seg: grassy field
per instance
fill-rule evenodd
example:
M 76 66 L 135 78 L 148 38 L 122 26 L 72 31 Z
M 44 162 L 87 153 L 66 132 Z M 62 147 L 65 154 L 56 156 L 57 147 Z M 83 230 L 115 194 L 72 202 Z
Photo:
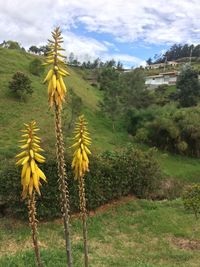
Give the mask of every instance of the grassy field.
M 119 203 L 103 207 L 88 219 L 89 237 L 89 250 L 90 266 L 99 267 L 172 267 L 180 266 L 185 267 L 199 266 L 200 258 L 200 229 L 198 225 L 194 236 L 193 229 L 196 223 L 194 220 L 193 215 L 185 212 L 181 200 L 171 201 L 154 202 L 143 200 L 138 200 L 128 197 Z M 27 224 L 10 219 L 0 219 L 0 267 L 35 267 L 34 255 L 31 249 L 31 243 L 30 230 Z M 42 258 L 46 267 L 62 267 L 66 266 L 65 259 L 65 249 L 63 237 L 63 230 L 61 222 L 59 221 L 41 223 L 39 227 Z M 82 266 L 83 257 L 82 253 L 81 230 L 81 224 L 79 218 L 74 218 L 71 223 L 72 227 L 72 239 L 74 266 L 78 267 Z
M 157 158 L 160 164 L 162 170 L 165 176 L 172 178 L 174 178 L 181 181 L 189 183 L 195 183 L 200 182 L 200 159 L 185 157 L 179 155 L 175 155 L 158 151 L 156 154 L 156 158 Z

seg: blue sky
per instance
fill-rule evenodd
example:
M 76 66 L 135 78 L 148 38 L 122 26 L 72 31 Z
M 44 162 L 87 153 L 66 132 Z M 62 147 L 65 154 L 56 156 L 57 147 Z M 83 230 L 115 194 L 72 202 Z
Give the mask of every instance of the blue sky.
M 36 0 L 32 1 L 28 0 L 24 1 L 20 0 L 8 0 L 0 2 L 0 41 L 7 40 L 15 40 L 19 42 L 27 48 L 31 45 L 42 45 L 46 43 L 52 29 L 56 26 L 60 26 L 63 32 L 64 40 L 64 45 L 67 55 L 71 52 L 78 56 L 79 61 L 88 60 L 92 60 L 98 57 L 105 61 L 113 58 L 122 61 L 126 67 L 144 65 L 147 58 L 152 57 L 157 53 L 160 54 L 175 43 L 200 43 L 200 9 L 199 0 L 157 0 L 153 1 L 145 0 L 94 0 L 75 0 L 71 1 L 67 0 Z
M 146 60 L 150 57 L 152 57 L 153 58 L 155 54 L 160 54 L 170 47 L 170 45 L 168 44 L 152 44 L 145 42 L 142 40 L 140 40 L 132 42 L 121 42 L 115 39 L 115 38 L 112 34 L 108 33 L 100 33 L 93 31 L 87 31 L 83 24 L 79 23 L 76 27 L 72 27 L 71 30 L 74 34 L 79 35 L 84 35 L 85 37 L 92 38 L 100 42 L 105 43 L 108 47 L 108 53 L 110 54 L 114 53 L 127 54 L 131 56 L 135 56 L 145 61 Z

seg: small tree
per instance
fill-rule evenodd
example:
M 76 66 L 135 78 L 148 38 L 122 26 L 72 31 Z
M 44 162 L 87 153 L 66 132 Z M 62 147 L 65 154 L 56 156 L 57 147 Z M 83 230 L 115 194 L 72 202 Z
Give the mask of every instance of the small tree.
M 30 62 L 29 69 L 31 73 L 32 74 L 38 76 L 39 76 L 44 73 L 44 67 L 42 66 L 42 62 L 39 58 L 35 58 L 34 60 Z
M 178 98 L 179 102 L 182 107 L 186 107 L 195 106 L 198 102 L 198 98 L 200 94 L 200 84 L 198 78 L 198 72 L 192 68 L 190 64 L 186 64 L 183 68 L 177 80 L 176 87 L 177 85 L 178 93 Z
M 20 99 L 25 99 L 26 95 L 31 95 L 33 92 L 31 85 L 31 81 L 27 75 L 26 75 L 22 72 L 16 72 L 13 76 L 11 81 L 9 83 L 9 87 L 12 92 L 15 96 L 22 98 Z
M 187 188 L 182 197 L 185 209 L 193 213 L 195 217 L 195 220 L 193 228 L 192 238 L 193 238 L 197 235 L 196 234 L 198 228 L 198 224 L 197 223 L 199 218 L 200 212 L 200 184 L 195 184 Z
M 198 219 L 200 214 L 200 184 L 195 184 L 187 188 L 183 195 L 183 201 L 185 209 L 190 211 L 194 214 L 196 219 Z
M 75 120 L 75 119 L 81 111 L 83 105 L 81 97 L 77 96 L 73 91 L 72 89 L 71 92 L 70 97 L 68 101 L 70 103 L 71 111 L 71 116 L 69 122 L 68 127 L 70 130 L 72 126 Z
M 44 45 L 46 46 L 40 46 L 39 49 L 39 53 L 44 55 L 47 56 L 47 54 L 50 50 L 51 49 L 47 46 L 49 45 Z
M 113 132 L 115 129 L 115 122 L 117 117 L 119 113 L 120 103 L 120 99 L 119 99 L 122 87 L 121 88 L 120 79 L 120 74 L 118 71 L 111 67 L 103 69 L 99 78 L 100 85 L 100 89 L 104 91 L 103 100 L 104 101 L 100 103 L 101 110 L 111 118 L 112 122 Z
M 40 49 L 36 46 L 34 45 L 30 47 L 28 51 L 34 53 L 35 54 L 39 54 L 40 53 Z

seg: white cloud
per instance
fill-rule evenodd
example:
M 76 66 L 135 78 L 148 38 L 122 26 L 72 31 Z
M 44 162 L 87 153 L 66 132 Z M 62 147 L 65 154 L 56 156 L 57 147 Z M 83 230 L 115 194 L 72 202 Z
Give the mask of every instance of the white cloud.
M 83 36 L 77 36 L 70 32 L 65 32 L 64 35 L 64 46 L 67 52 L 72 52 L 79 57 L 77 58 L 81 61 L 86 60 L 96 59 L 97 57 L 101 57 L 101 55 L 108 52 L 108 50 L 107 46 L 100 42 L 99 42 L 92 38 L 87 38 Z
M 73 29 L 78 28 L 79 24 L 82 24 L 86 31 L 110 34 L 118 41 L 123 42 L 128 42 L 141 41 L 142 45 L 157 44 L 166 44 L 186 42 L 191 43 L 199 43 L 200 35 L 199 24 L 200 26 L 200 6 L 198 0 L 175 0 L 171 1 L 161 0 L 152 1 L 146 0 L 114 0 L 75 0 L 71 1 L 67 0 L 36 0 L 32 1 L 28 0 L 24 1 L 20 0 L 2 0 L 0 3 L 0 36 L 1 40 L 17 40 L 27 47 L 33 44 L 44 44 L 49 36 L 50 31 L 55 25 L 60 25 L 64 31 L 66 48 L 83 57 L 88 53 L 92 58 L 99 56 L 106 57 L 112 44 L 105 40 L 101 42 L 91 38 L 87 38 L 83 36 L 85 34 L 73 34 Z M 118 57 L 130 60 L 134 63 L 136 58 L 129 55 L 120 55 L 115 46 L 112 47 Z
M 132 56 L 127 54 L 123 54 L 117 53 L 119 54 L 104 54 L 103 56 L 103 60 L 108 60 L 113 59 L 117 62 L 118 61 L 123 62 L 125 67 L 129 68 L 133 66 L 142 66 L 146 65 L 146 63 L 143 59 L 142 61 L 141 59 L 134 56 Z

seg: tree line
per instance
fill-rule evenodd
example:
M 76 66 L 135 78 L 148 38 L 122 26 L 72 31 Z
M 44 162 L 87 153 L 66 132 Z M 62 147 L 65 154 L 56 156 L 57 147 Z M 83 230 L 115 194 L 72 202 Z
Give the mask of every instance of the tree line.
M 23 48 L 19 42 L 10 40 L 6 41 L 4 40 L 1 44 L 0 42 L 0 47 L 7 48 L 7 49 L 11 49 L 20 50 L 26 52 L 26 49 L 24 47 Z M 49 49 L 50 48 L 46 45 L 40 46 L 38 47 L 34 45 L 30 46 L 30 47 L 27 52 L 33 53 L 39 55 L 46 55 L 48 53 Z
M 187 44 L 174 44 L 163 54 L 155 54 L 153 58 L 150 57 L 146 62 L 149 64 L 159 63 L 163 63 L 167 60 L 168 61 L 172 61 L 187 57 L 200 57 L 200 44 L 196 45 L 192 44 L 191 45 Z

